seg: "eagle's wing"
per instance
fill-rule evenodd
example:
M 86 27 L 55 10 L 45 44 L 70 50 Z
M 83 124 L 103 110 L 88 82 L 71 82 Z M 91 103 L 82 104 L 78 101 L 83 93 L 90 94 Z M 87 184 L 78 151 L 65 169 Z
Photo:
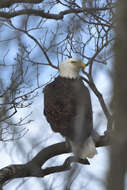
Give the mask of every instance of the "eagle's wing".
M 44 113 L 47 119 L 47 120 L 50 124 L 53 131 L 61 133 L 63 136 L 68 137 L 73 141 L 76 135 L 76 141 L 84 141 L 90 135 L 92 128 L 92 110 L 89 92 L 88 90 L 80 80 L 70 80 L 66 79 L 56 78 L 53 82 L 46 86 L 44 90 Z
M 84 85 L 82 81 L 80 81 L 80 85 L 77 86 L 77 91 L 78 89 L 77 96 L 77 114 L 74 121 L 75 122 L 74 127 L 75 125 L 75 140 L 73 141 L 77 141 L 81 143 L 81 144 L 90 136 L 93 129 L 93 117 L 91 101 L 90 94 L 88 88 Z

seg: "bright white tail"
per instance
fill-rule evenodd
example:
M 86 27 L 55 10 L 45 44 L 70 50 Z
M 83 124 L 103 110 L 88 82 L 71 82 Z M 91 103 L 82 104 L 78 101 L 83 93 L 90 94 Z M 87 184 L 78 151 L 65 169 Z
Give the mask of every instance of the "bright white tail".
M 89 158 L 93 158 L 97 153 L 96 147 L 92 137 L 90 136 L 85 142 L 82 146 L 79 146 L 79 144 L 77 144 L 74 142 L 70 141 L 71 146 L 72 148 L 72 152 L 77 156 L 83 159 L 87 157 Z

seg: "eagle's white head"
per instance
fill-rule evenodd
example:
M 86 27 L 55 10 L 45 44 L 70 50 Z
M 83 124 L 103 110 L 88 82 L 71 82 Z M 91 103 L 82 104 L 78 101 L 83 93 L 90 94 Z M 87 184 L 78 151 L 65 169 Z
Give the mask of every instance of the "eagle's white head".
M 59 66 L 59 75 L 62 77 L 73 79 L 79 78 L 79 73 L 81 68 L 85 68 L 86 65 L 79 59 L 71 58 L 68 59 L 62 62 Z

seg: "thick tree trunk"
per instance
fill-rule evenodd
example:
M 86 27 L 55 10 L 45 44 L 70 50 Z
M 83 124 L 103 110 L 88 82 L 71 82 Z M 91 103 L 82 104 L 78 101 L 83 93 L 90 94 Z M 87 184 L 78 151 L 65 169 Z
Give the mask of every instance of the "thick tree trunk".
M 125 175 L 127 167 L 127 0 L 118 1 L 118 5 L 116 15 L 118 17 L 113 19 L 117 19 L 116 32 L 116 40 L 114 48 L 115 54 L 115 59 L 113 81 L 114 89 L 113 93 L 114 93 L 112 101 L 114 114 L 115 124 L 114 122 L 115 128 L 115 130 L 112 137 L 113 145 L 111 146 L 110 157 L 110 167 L 108 175 L 107 184 L 108 182 L 107 189 L 108 190 L 123 190 L 125 189 L 124 184 L 125 186 Z

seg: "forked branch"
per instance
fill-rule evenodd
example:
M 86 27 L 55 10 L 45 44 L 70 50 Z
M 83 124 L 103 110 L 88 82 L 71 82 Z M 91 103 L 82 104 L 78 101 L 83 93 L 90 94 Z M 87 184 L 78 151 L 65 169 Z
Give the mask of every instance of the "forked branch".
M 5 167 L 0 170 L 0 184 L 1 188 L 7 181 L 17 178 L 26 177 L 43 177 L 50 174 L 58 172 L 66 171 L 71 169 L 71 163 L 76 162 L 80 163 L 81 164 L 89 164 L 89 161 L 86 159 L 78 159 L 73 156 L 71 156 L 66 159 L 65 160 L 63 164 L 59 166 L 49 167 L 48 167 L 44 169 L 42 168 L 45 162 L 51 158 L 55 156 L 62 155 L 60 154 L 70 153 L 71 151 L 70 147 L 69 146 L 68 147 L 66 142 L 61 142 L 63 143 L 58 143 L 45 148 L 38 153 L 32 160 L 25 164 L 16 165 L 12 165 Z M 108 136 L 101 136 L 97 139 L 96 144 L 97 147 L 109 145 L 110 141 L 107 137 Z

